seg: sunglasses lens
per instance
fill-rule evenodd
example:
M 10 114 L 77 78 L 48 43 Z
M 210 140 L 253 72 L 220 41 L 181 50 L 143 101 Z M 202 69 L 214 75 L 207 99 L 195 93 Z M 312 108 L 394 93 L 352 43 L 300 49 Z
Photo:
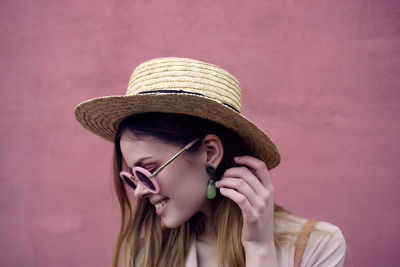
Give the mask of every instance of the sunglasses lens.
M 127 175 L 122 175 L 122 177 L 126 184 L 134 190 L 136 189 L 136 185 L 133 180 L 129 177 L 125 176 Z
M 139 171 L 136 171 L 135 173 L 138 179 L 147 187 L 151 190 L 155 191 L 156 189 L 154 185 L 148 176 Z

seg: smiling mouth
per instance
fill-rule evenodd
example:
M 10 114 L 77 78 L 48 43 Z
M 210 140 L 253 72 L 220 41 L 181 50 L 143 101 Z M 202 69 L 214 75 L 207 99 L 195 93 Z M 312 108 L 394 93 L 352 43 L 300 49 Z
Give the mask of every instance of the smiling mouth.
M 166 200 L 162 200 L 162 201 L 157 203 L 154 205 L 156 209 L 160 209 L 161 208 L 167 203 L 168 199 L 164 199 Z

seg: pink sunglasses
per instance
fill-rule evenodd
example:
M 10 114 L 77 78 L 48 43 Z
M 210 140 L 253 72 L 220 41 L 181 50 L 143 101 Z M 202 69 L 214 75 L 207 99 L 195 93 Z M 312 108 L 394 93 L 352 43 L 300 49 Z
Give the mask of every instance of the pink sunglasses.
M 150 179 L 154 177 L 168 165 L 180 155 L 194 145 L 200 138 L 196 138 L 188 144 L 176 154 L 160 167 L 152 173 L 144 168 L 140 167 L 132 167 L 132 174 L 125 171 L 121 171 L 119 175 L 122 180 L 134 191 L 136 188 L 139 182 L 147 188 L 151 193 L 156 194 L 159 192 L 159 185 L 156 179 Z

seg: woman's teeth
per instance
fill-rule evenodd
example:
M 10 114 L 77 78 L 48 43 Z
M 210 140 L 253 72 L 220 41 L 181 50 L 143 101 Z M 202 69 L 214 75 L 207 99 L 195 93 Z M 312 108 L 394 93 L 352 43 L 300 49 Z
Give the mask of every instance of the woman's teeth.
M 160 202 L 156 204 L 155 203 L 155 208 L 158 209 L 162 207 L 166 204 L 167 200 L 164 200 Z

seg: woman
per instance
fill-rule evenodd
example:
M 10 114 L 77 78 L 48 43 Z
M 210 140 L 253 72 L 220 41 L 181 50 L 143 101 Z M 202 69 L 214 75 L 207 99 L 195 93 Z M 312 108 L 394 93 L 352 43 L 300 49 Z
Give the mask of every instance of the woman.
M 143 63 L 134 70 L 125 96 L 109 96 L 97 98 L 82 103 L 75 108 L 75 117 L 85 128 L 115 144 L 114 161 L 114 185 L 120 203 L 122 216 L 120 230 L 112 266 L 118 266 L 120 252 L 124 246 L 122 257 L 123 266 L 335 266 L 343 266 L 346 244 L 339 228 L 329 223 L 309 221 L 295 216 L 274 203 L 274 191 L 268 172 L 279 164 L 280 156 L 276 146 L 262 130 L 241 114 L 241 90 L 238 81 L 226 71 L 214 65 L 192 59 L 176 58 L 157 58 Z

